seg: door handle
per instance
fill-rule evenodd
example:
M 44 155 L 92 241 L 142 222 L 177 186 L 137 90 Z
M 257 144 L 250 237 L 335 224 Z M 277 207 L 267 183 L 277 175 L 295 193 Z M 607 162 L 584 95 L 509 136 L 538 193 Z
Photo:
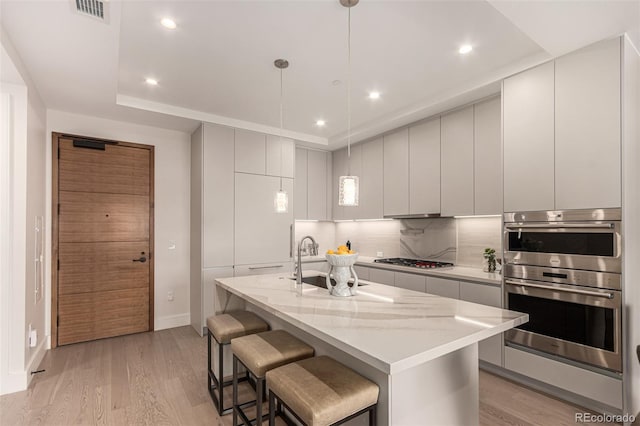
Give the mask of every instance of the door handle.
M 145 263 L 147 261 L 146 257 L 142 256 L 138 259 L 133 259 L 133 262 L 138 262 Z

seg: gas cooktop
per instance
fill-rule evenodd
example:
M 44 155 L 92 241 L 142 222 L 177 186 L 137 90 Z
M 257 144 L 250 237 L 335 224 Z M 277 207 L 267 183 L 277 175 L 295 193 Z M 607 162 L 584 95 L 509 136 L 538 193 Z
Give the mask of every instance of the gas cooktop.
M 375 259 L 374 262 L 395 265 L 400 266 L 420 268 L 424 269 L 445 268 L 449 268 L 454 266 L 453 263 L 433 261 L 429 260 L 414 259 L 402 258 L 384 258 L 382 259 Z

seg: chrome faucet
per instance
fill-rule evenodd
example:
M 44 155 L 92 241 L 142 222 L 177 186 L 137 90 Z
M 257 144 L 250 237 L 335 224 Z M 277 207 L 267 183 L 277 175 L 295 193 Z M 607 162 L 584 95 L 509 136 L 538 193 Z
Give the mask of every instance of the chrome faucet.
M 317 246 L 316 242 L 313 237 L 309 235 L 302 238 L 299 242 L 297 250 L 296 276 L 296 285 L 302 285 L 302 274 L 301 257 L 303 244 L 306 239 L 310 239 L 312 243 L 309 247 L 309 255 L 313 256 L 317 256 Z

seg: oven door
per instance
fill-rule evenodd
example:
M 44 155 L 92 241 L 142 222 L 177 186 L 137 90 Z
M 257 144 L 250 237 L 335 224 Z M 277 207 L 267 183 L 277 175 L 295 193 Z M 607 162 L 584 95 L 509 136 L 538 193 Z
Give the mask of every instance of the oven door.
M 599 289 L 534 281 L 518 280 L 506 278 L 505 283 L 505 294 L 507 309 L 529 314 L 529 322 L 506 332 L 504 337 L 507 341 L 588 364 L 618 372 L 622 372 L 621 343 L 621 291 Z
M 558 222 L 504 223 L 504 233 L 505 263 L 577 269 L 607 272 L 621 273 L 621 243 L 620 222 L 612 221 L 610 222 L 600 222 L 566 223 Z

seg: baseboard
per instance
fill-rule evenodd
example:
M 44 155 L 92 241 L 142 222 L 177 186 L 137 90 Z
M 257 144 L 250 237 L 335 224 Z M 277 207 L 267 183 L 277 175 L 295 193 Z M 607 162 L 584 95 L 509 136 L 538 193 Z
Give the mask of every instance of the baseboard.
M 37 370 L 45 355 L 48 348 L 48 339 L 42 339 L 36 349 L 36 350 L 26 368 L 25 374 L 28 376 L 26 378 L 27 386 L 31 383 L 33 376 L 30 372 Z
M 155 323 L 154 330 L 157 331 L 172 328 L 190 325 L 191 324 L 190 315 L 188 312 L 183 314 L 169 315 L 168 316 L 158 317 L 155 319 Z

